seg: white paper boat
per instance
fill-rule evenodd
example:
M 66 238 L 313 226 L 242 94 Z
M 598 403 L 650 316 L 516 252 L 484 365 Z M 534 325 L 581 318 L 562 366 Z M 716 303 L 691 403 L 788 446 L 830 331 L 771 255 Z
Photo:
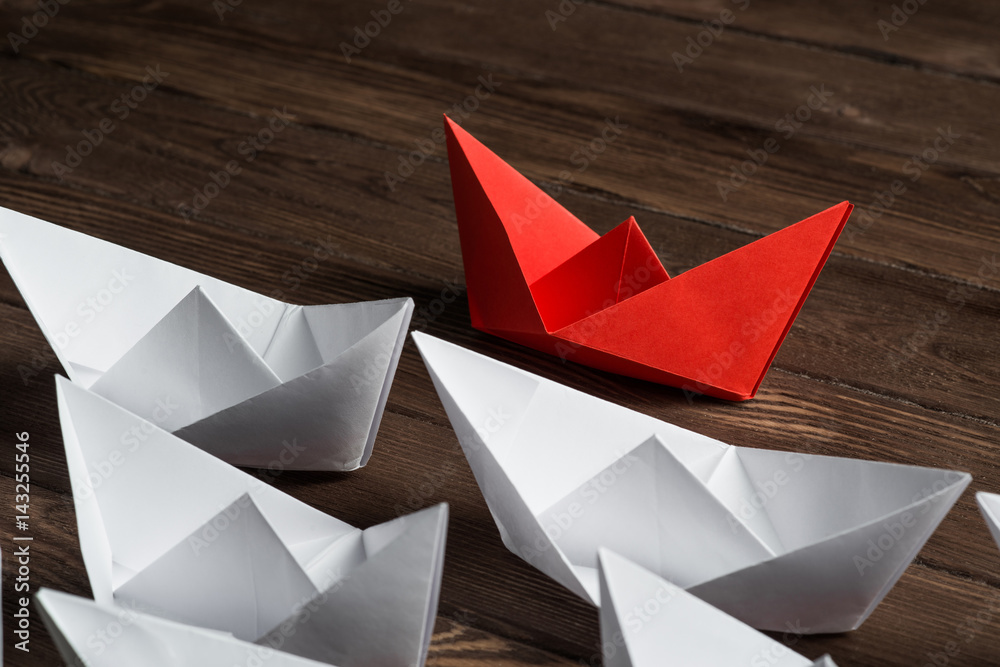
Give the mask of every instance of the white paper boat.
M 292 654 L 345 667 L 420 667 L 425 659 L 438 604 L 448 511 L 444 503 L 362 531 L 317 510 L 160 429 L 151 426 L 145 441 L 137 447 L 123 446 L 123 435 L 145 424 L 138 416 L 56 375 L 59 411 L 78 524 L 81 550 L 95 600 L 104 605 L 116 603 L 182 623 L 231 633 L 238 639 L 266 644 Z
M 991 493 L 981 492 L 977 492 L 976 497 L 977 503 L 983 516 L 992 537 L 996 543 L 1000 548 L 1000 495 Z
M 366 464 L 370 456 L 414 306 L 411 298 L 319 306 L 291 305 L 126 248 L 0 207 L 0 256 L 70 379 L 235 465 L 317 470 L 351 470 Z
M 66 665 L 86 665 L 90 667 L 225 667 L 257 665 L 271 667 L 325 667 L 325 663 L 299 657 L 267 647 L 238 640 L 230 634 L 178 623 L 113 605 L 103 605 L 88 599 L 43 588 L 36 594 L 34 599 L 44 623 Z
M 760 629 L 782 631 L 792 622 L 810 633 L 855 630 L 886 595 L 970 481 L 968 473 L 731 446 L 572 389 L 432 337 L 417 333 L 413 335 L 507 548 L 583 598 L 600 604 L 596 553 L 602 545 L 651 570 L 746 623 Z
M 615 553 L 603 548 L 598 551 L 601 599 L 605 601 L 600 610 L 604 667 L 658 667 L 666 665 L 713 667 L 756 666 L 779 667 L 837 667 L 828 656 L 814 662 L 796 653 L 784 645 L 755 630 L 642 567 Z

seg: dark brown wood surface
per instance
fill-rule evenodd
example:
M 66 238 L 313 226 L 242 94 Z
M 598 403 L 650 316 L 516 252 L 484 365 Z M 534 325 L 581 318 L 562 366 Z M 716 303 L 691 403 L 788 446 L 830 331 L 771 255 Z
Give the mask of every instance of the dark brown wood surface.
M 222 0 L 67 0 L 35 35 L 23 23 L 40 9 L 34 0 L 0 1 L 0 204 L 265 292 L 281 288 L 292 301 L 307 304 L 412 296 L 417 304 L 415 327 L 586 391 L 734 444 L 951 468 L 973 473 L 974 482 L 885 601 L 860 630 L 844 635 L 785 639 L 810 658 L 829 651 L 841 666 L 932 664 L 951 641 L 961 645 L 947 665 L 1000 665 L 1000 555 L 975 507 L 974 490 L 1000 492 L 998 455 L 1000 278 L 1000 6 L 988 0 L 808 3 L 792 0 L 400 1 L 402 10 L 348 63 L 341 48 L 389 2 Z M 445 150 L 430 139 L 445 112 L 602 234 L 632 213 L 673 275 L 848 198 L 858 207 L 754 401 L 738 404 L 684 397 L 679 391 L 567 364 L 474 331 L 463 297 L 438 312 L 442 290 L 463 291 L 463 274 Z M 440 616 L 430 666 L 590 663 L 599 650 L 597 612 L 505 550 L 413 343 L 407 343 L 370 466 L 351 474 L 283 473 L 273 484 L 314 506 L 363 527 L 442 500 L 452 507 Z M 28 655 L 12 650 L 13 433 L 32 434 L 32 584 L 88 595 L 56 412 L 52 374 L 61 370 L 5 271 L 0 286 L 0 483 L 7 664 L 57 665 L 55 649 L 36 618 Z M 180 213 L 214 173 L 235 158 L 244 169 L 206 208 L 187 218 Z M 106 117 L 116 126 L 80 165 L 65 173 L 54 164 Z M 251 164 L 237 147 L 266 124 L 275 108 L 292 121 Z M 740 187 L 721 197 L 719 184 L 771 138 L 781 147 Z M 158 67 L 164 81 L 120 121 L 112 105 L 147 76 Z M 597 137 L 609 117 L 628 126 L 580 171 L 579 148 Z M 676 60 L 712 21 L 732 18 L 722 31 L 679 71 Z M 419 146 L 432 146 L 422 163 L 391 188 L 386 179 Z M 815 89 L 825 100 L 798 127 L 780 123 L 806 105 Z M 320 242 L 333 251 L 313 272 L 293 273 Z M 944 134 L 954 138 L 920 169 L 911 163 Z M 899 178 L 908 188 L 882 211 L 878 198 Z M 484 78 L 496 91 L 467 104 Z

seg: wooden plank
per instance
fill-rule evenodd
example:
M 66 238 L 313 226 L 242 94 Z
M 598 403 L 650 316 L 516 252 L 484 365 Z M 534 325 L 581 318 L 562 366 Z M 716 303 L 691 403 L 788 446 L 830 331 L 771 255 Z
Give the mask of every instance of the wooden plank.
M 981 289 L 837 254 L 829 263 L 776 360 L 777 367 L 909 400 L 937 409 L 994 420 L 1000 396 L 987 389 L 1000 373 L 1000 352 L 990 342 L 1000 304 L 1000 271 L 990 245 L 975 247 L 979 238 L 965 233 L 960 261 L 971 276 L 984 275 L 987 288 Z M 290 125 L 253 163 L 242 162 L 243 170 L 198 216 L 216 230 L 210 244 L 232 252 L 228 265 L 246 264 L 245 274 L 258 274 L 261 245 L 245 262 L 240 240 L 219 236 L 228 228 L 260 240 L 298 244 L 306 256 L 317 241 L 335 245 L 336 255 L 363 265 L 393 271 L 397 294 L 408 294 L 408 278 L 461 282 L 462 265 L 453 215 L 447 166 L 438 161 L 428 162 L 388 198 L 370 185 L 398 160 L 397 153 L 328 133 Z M 239 154 L 237 144 L 262 125 L 260 119 L 237 117 L 166 96 L 157 96 L 127 123 L 106 136 L 88 160 L 63 178 L 68 185 L 113 195 L 117 202 L 137 202 L 133 219 L 102 220 L 117 203 L 91 203 L 83 230 L 109 239 L 115 224 L 133 226 L 141 218 L 156 238 L 130 232 L 137 249 L 186 264 L 197 228 L 176 215 L 179 201 L 193 202 L 191 192 L 204 188 L 209 176 Z M 644 231 L 673 274 L 753 241 L 758 236 L 726 226 L 722 228 L 649 210 L 642 214 Z M 604 197 L 578 196 L 567 190 L 558 197 L 602 233 L 631 213 L 631 207 Z M 44 138 L 72 132 L 65 124 L 34 124 L 30 113 L 15 115 L 37 138 L 23 165 L 30 174 L 50 160 L 64 140 Z M 89 108 L 115 95 L 87 96 L 68 78 L 50 89 L 66 99 L 76 92 L 74 108 Z M 66 196 L 48 186 L 25 184 L 23 177 L 0 171 L 5 199 L 13 206 L 21 190 L 43 187 L 55 197 Z M 269 282 L 257 285 L 258 292 L 295 283 L 294 261 L 272 267 Z M 198 269 L 214 274 L 217 262 L 206 252 Z M 29 95 L 41 105 L 50 97 L 36 84 Z M 24 73 L 4 80 L 25 82 Z M 190 120 L 195 113 L 201 119 L 192 127 Z M 246 201 L 256 202 L 249 216 Z M 982 238 L 989 238 L 984 217 Z M 371 296 L 393 295 L 383 290 Z
M 801 131 L 786 141 L 783 133 L 747 126 L 744 121 L 708 120 L 689 111 L 674 111 L 657 101 L 596 93 L 588 87 L 499 75 L 500 86 L 469 122 L 474 133 L 529 177 L 554 183 L 568 171 L 575 189 L 636 203 L 630 212 L 658 211 L 766 234 L 847 198 L 860 206 L 837 251 L 883 262 L 975 281 L 979 254 L 1000 251 L 992 226 L 1000 182 L 992 173 L 949 168 L 941 161 L 922 172 L 905 156 L 818 140 Z M 419 73 L 358 58 L 350 67 L 335 59 L 317 62 L 314 56 L 297 55 L 304 80 L 288 80 L 278 54 L 247 67 L 262 80 L 242 81 L 236 89 L 228 72 L 204 69 L 203 63 L 222 61 L 228 32 L 182 46 L 156 42 L 157 52 L 143 52 L 151 43 L 129 25 L 115 51 L 87 49 L 80 36 L 64 35 L 56 44 L 77 54 L 44 51 L 42 42 L 31 42 L 36 51 L 54 59 L 75 58 L 74 64 L 102 74 L 142 78 L 143 65 L 121 68 L 116 58 L 160 64 L 169 73 L 164 86 L 266 116 L 279 100 L 302 123 L 334 128 L 402 152 L 385 160 L 363 185 L 392 201 L 395 193 L 386 186 L 384 173 L 399 176 L 400 163 L 419 145 L 435 147 L 428 161 L 443 158 L 444 150 L 430 139 L 444 111 L 474 92 L 482 67 L 428 63 Z M 11 128 L 9 165 L 51 175 L 53 161 L 65 161 L 66 145 L 80 141 L 80 130 L 93 128 L 128 86 L 99 88 L 91 78 L 75 81 L 68 74 L 64 81 L 74 92 L 84 87 L 92 117 L 33 117 L 30 104 L 19 109 L 24 116 Z M 578 150 L 599 136 L 606 117 L 618 116 L 630 126 L 609 149 L 592 161 Z M 62 93 L 35 86 L 34 69 L 8 69 L 10 91 L 38 101 Z M 749 153 L 758 155 L 769 139 L 780 146 L 741 188 L 729 191 Z M 212 139 L 221 149 L 213 171 L 235 156 L 242 137 L 232 133 Z M 194 188 L 204 187 L 207 172 L 170 194 L 168 207 L 190 202 Z M 165 104 L 156 94 L 126 121 L 130 127 L 146 121 Z M 946 116 L 934 116 L 916 153 L 931 147 Z M 423 166 L 395 189 L 427 187 Z M 331 166 L 325 156 L 312 156 L 313 179 Z M 902 195 L 885 194 L 897 179 L 906 190 Z M 381 82 L 374 108 L 370 103 L 373 79 Z M 187 126 L 181 136 L 171 132 L 169 140 L 189 143 Z M 163 128 L 155 128 L 144 139 L 155 142 Z M 245 123 L 246 132 L 256 133 L 262 125 Z
M 727 29 L 772 39 L 785 40 L 895 64 L 940 71 L 995 83 L 1000 82 L 1000 55 L 991 45 L 1000 26 L 1000 14 L 996 5 L 972 0 L 961 0 L 944 3 L 923 2 L 839 3 L 802 3 L 789 0 L 760 4 L 746 0 L 717 0 L 711 3 L 692 0 L 611 0 L 614 4 L 646 11 L 658 16 L 693 22 L 701 29 L 703 21 L 725 20 Z M 727 8 L 732 15 L 721 15 Z
M 460 14 L 450 2 L 435 0 L 398 14 L 385 30 L 392 38 L 373 40 L 351 64 L 374 60 L 394 67 L 379 69 L 380 87 L 395 88 L 393 70 L 414 68 L 454 72 L 455 63 L 475 63 L 486 70 L 553 84 L 570 84 L 586 90 L 612 93 L 718 119 L 769 129 L 807 102 L 812 85 L 833 92 L 828 111 L 813 113 L 797 133 L 886 150 L 905 156 L 922 151 L 943 125 L 953 124 L 961 136 L 939 163 L 997 174 L 1000 169 L 993 146 L 1000 137 L 1000 122 L 991 111 L 1000 99 L 1000 88 L 949 76 L 736 33 L 723 34 L 684 71 L 678 71 L 671 53 L 697 32 L 690 24 L 625 10 L 612 4 L 582 4 L 553 31 L 542 7 L 530 0 L 505 3 L 468 3 Z M 54 22 L 28 44 L 22 53 L 105 74 L 127 72 L 142 77 L 140 63 L 170 65 L 181 74 L 169 83 L 210 100 L 258 107 L 262 100 L 283 100 L 294 91 L 309 97 L 331 97 L 336 71 L 354 79 L 338 44 L 354 37 L 354 28 L 372 19 L 367 10 L 312 1 L 229 14 L 221 22 L 194 2 L 158 4 L 141 12 L 108 11 L 108 5 L 98 4 L 75 8 L 72 21 Z M 226 62 L 224 52 L 252 44 L 235 71 L 203 67 L 205 62 Z M 740 105 L 732 105 L 731 89 L 735 81 L 740 85 Z M 386 115 L 413 117 L 406 107 L 396 107 Z M 152 40 L 142 35 L 154 36 L 166 28 L 171 40 Z M 368 100 L 382 106 L 382 94 Z M 901 104 L 900 100 L 920 100 L 919 104 Z M 290 66 L 297 76 L 286 76 Z

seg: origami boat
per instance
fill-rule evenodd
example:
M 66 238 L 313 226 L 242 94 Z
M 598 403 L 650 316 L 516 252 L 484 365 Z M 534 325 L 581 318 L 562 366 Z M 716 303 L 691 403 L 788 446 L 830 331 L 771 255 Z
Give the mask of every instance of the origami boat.
M 598 556 L 601 598 L 606 601 L 600 609 L 602 643 L 605 667 L 659 667 L 663 665 L 697 665 L 701 667 L 763 666 L 774 667 L 837 667 L 828 655 L 814 662 L 794 652 L 782 644 L 760 633 L 644 568 L 609 550 L 599 549 Z
M 977 503 L 983 516 L 992 537 L 1000 548 L 1000 495 L 991 493 L 979 492 L 976 495 Z
M 121 437 L 148 422 L 94 393 L 56 375 L 59 411 L 78 524 L 81 550 L 94 597 L 102 605 L 118 604 L 178 622 L 233 634 L 237 639 L 268 645 L 294 655 L 346 667 L 420 667 L 426 656 L 438 604 L 448 511 L 443 504 L 363 530 L 325 514 L 156 427 L 149 428 L 145 441 L 137 447 L 124 446 Z
M 125 608 L 100 604 L 88 599 L 43 588 L 35 596 L 35 601 L 48 631 L 66 664 L 105 667 L 141 666 L 146 667 L 228 667 L 236 665 L 266 665 L 270 667 L 325 667 L 325 663 L 302 658 L 264 646 L 238 640 L 230 634 L 173 622 Z
M 730 400 L 752 399 L 850 215 L 852 204 L 844 202 L 671 279 L 632 217 L 601 237 L 446 117 L 445 121 L 450 169 L 473 327 L 532 348 L 596 368 Z
M 600 606 L 597 568 L 598 547 L 607 547 L 757 629 L 783 631 L 793 622 L 809 633 L 840 632 L 858 628 L 890 590 L 972 478 L 967 473 L 866 461 L 732 446 L 583 393 L 427 335 L 412 334 L 507 548 L 581 597 Z
M 107 242 L 6 209 L 0 209 L 0 256 L 70 379 L 234 465 L 319 470 L 350 470 L 365 465 L 370 457 L 413 309 L 411 298 L 317 306 L 291 305 Z

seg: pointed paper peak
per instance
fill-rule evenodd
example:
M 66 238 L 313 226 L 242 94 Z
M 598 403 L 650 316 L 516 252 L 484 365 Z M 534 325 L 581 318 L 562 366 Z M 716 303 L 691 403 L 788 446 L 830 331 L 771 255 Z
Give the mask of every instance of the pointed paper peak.
M 399 336 L 399 330 L 408 326 L 414 303 L 410 297 L 399 298 L 376 301 L 302 307 L 305 319 L 315 340 L 315 345 L 321 354 L 323 363 L 328 363 L 363 339 L 374 334 L 377 330 L 391 322 L 390 328 L 394 330 L 388 332 L 389 349 L 385 350 L 386 357 L 390 355 L 395 341 Z
M 724 667 L 762 662 L 779 667 L 810 667 L 812 662 L 782 645 L 633 562 L 607 549 L 600 549 L 598 554 L 602 597 L 601 616 L 602 639 L 605 646 L 615 646 L 615 633 L 620 633 L 625 646 L 625 656 L 605 655 L 609 667 L 653 667 L 657 665 L 708 665 Z
M 982 514 L 987 524 L 990 533 L 999 548 L 1000 546 L 1000 495 L 991 493 L 979 492 L 976 495 L 976 500 Z
M 80 387 L 60 376 L 56 376 L 60 421 L 75 501 L 89 512 L 96 512 L 99 519 L 79 522 L 81 546 L 90 573 L 92 563 L 103 568 L 100 561 L 112 552 L 115 564 L 133 572 L 148 566 L 157 556 L 173 546 L 247 490 L 253 478 L 94 393 Z M 185 480 L 185 490 L 179 490 L 176 479 Z M 171 405 L 164 403 L 163 410 L 169 410 Z M 95 589 L 95 596 L 105 594 Z
M 660 577 L 614 551 L 605 547 L 598 547 L 598 560 L 600 567 L 600 576 L 610 589 L 617 589 L 619 584 L 629 584 L 633 582 L 643 584 L 654 584 L 665 588 L 671 597 L 682 590 L 664 577 Z
M 844 201 L 827 209 L 777 231 L 760 241 L 773 236 L 790 244 L 796 244 L 801 254 L 819 253 L 819 267 L 822 267 L 845 226 L 854 207 L 850 202 Z
M 366 529 L 363 538 L 365 560 L 301 610 L 295 633 L 287 634 L 288 621 L 260 640 L 262 644 L 280 645 L 290 652 L 344 667 L 368 667 L 375 665 L 421 667 L 425 662 L 438 606 L 446 536 L 448 507 L 442 504 Z M 331 635 L 331 628 L 342 629 L 341 636 Z
M 244 494 L 211 518 L 213 525 L 224 525 L 225 529 L 216 533 L 201 529 L 179 542 L 115 590 L 116 601 L 155 611 L 157 615 L 180 622 L 230 633 L 245 641 L 253 641 L 295 613 L 302 603 L 319 593 L 310 579 L 249 494 Z
M 632 216 L 529 286 L 537 308 L 548 332 L 554 332 L 615 305 L 648 289 L 667 281 L 670 278 Z
M 988 511 L 995 516 L 1000 517 L 1000 494 L 984 492 L 981 491 L 976 493 L 976 500 L 980 507 Z
M 86 236 L 81 233 L 32 216 L 8 209 L 0 209 L 0 255 L 8 249 L 8 241 L 12 244 L 41 235 L 60 234 L 68 234 L 78 236 Z
M 467 135 L 468 133 L 461 129 L 460 125 L 450 118 L 447 114 L 443 114 L 445 129 L 449 134 L 454 135 L 456 130 L 459 130 Z
M 467 280 L 475 290 L 480 282 L 497 281 L 498 277 L 508 283 L 515 280 L 516 275 L 506 275 L 513 270 L 524 275 L 519 279 L 530 284 L 597 239 L 598 235 L 560 205 L 550 196 L 447 117 L 445 122 L 450 170 Z M 510 250 L 498 256 L 502 246 L 508 246 Z
M 253 349 L 243 339 L 200 286 L 196 286 L 91 386 L 91 390 L 138 415 L 151 418 L 163 401 L 176 401 L 180 405 L 156 423 L 166 431 L 175 431 L 279 385 L 281 381 Z
M 491 445 L 497 445 L 516 430 L 516 420 L 530 402 L 538 383 L 537 377 L 513 367 L 503 365 L 488 357 L 421 332 L 413 332 L 413 338 L 435 385 L 436 390 L 447 408 L 448 404 L 445 400 L 451 401 L 461 413 L 461 417 L 449 413 L 461 441 L 474 433 L 464 433 L 454 420 L 463 418 L 472 432 L 486 424 L 492 424 L 498 420 L 494 416 L 498 409 L 503 413 L 502 422 L 491 435 Z
M 448 526 L 449 507 L 448 503 L 443 502 L 438 504 L 369 528 L 364 532 L 364 542 L 367 556 L 371 557 L 395 542 L 400 537 L 411 534 L 422 537 L 429 537 L 431 542 L 438 543 L 444 536 Z
M 230 634 L 179 623 L 142 613 L 132 608 L 100 604 L 88 599 L 43 588 L 33 597 L 40 614 L 66 664 L 94 667 L 118 667 L 122 665 L 141 665 L 145 667 L 188 667 L 192 665 L 215 666 L 241 664 L 266 664 L 270 667 L 322 667 L 326 664 L 237 640 Z

